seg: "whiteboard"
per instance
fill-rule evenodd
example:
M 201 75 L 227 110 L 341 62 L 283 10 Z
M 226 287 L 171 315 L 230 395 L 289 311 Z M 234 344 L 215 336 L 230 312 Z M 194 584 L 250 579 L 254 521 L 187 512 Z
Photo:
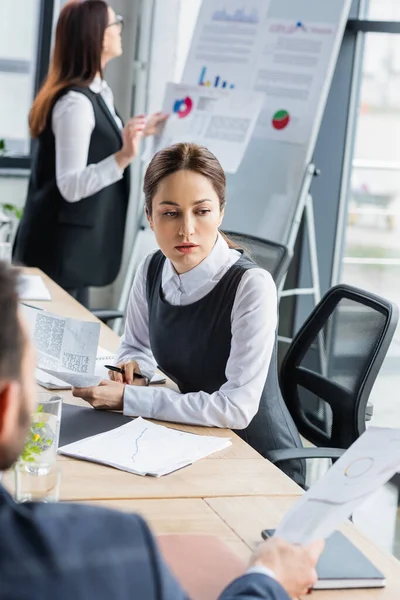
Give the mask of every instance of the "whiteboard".
M 250 142 L 243 160 L 237 172 L 232 175 L 227 175 L 227 203 L 223 225 L 225 229 L 253 235 L 287 244 L 300 198 L 307 167 L 311 162 L 329 91 L 351 5 L 351 0 L 264 0 L 267 7 L 266 18 L 270 21 L 279 20 L 312 28 L 313 24 L 329 24 L 334 30 L 331 40 L 329 50 L 323 57 L 325 74 L 315 105 L 310 104 L 311 112 L 307 121 L 307 131 L 298 136 L 297 142 L 263 138 L 254 136 Z M 242 0 L 241 7 L 235 5 L 235 0 L 213 0 L 213 9 L 219 13 L 224 12 L 232 15 L 237 9 L 252 14 L 260 7 L 260 0 Z M 193 67 L 194 45 L 196 41 L 196 29 L 182 80 L 186 83 L 198 83 L 198 71 Z M 199 19 L 207 1 L 205 0 L 199 14 Z

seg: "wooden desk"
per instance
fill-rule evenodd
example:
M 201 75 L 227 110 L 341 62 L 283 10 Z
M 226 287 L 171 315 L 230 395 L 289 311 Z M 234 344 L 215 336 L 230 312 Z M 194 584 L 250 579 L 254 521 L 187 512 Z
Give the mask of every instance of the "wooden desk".
M 207 504 L 240 538 L 248 547 L 253 548 L 261 539 L 261 530 L 268 528 L 275 528 L 283 516 L 297 499 L 292 496 L 280 496 L 279 499 L 271 497 L 209 498 L 204 499 Z M 387 581 L 387 588 L 364 590 L 350 590 L 324 591 L 314 592 L 312 596 L 316 600 L 342 600 L 346 598 L 357 600 L 398 600 L 400 596 L 400 562 L 394 557 L 381 550 L 369 539 L 350 523 L 345 523 L 340 530 L 363 552 L 386 577 Z
M 241 557 L 247 559 L 255 545 L 260 542 L 262 529 L 276 526 L 283 515 L 302 492 L 298 486 L 230 431 L 213 428 L 206 428 L 163 423 L 167 425 L 195 433 L 232 437 L 232 447 L 170 475 L 158 479 L 134 475 L 103 466 L 59 456 L 59 463 L 63 472 L 61 496 L 63 500 L 73 500 L 142 514 L 150 523 L 155 533 L 200 533 L 217 535 Z M 362 600 L 398 600 L 400 596 L 400 563 L 393 557 L 382 552 L 353 526 L 345 525 L 343 530 L 387 577 L 387 587 L 380 590 L 346 590 L 315 592 L 312 597 L 318 600 Z M 39 302 L 31 303 L 58 314 L 94 321 L 95 317 L 37 269 L 26 269 L 28 273 L 41 274 L 52 294 L 53 302 Z M 110 351 L 116 351 L 119 341 L 118 336 L 101 323 L 100 345 Z M 65 401 L 85 405 L 83 401 L 73 398 L 70 392 L 59 391 Z

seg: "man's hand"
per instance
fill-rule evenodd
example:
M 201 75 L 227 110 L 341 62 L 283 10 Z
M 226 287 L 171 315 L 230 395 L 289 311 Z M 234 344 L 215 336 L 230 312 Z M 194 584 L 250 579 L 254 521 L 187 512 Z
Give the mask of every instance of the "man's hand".
M 97 409 L 110 410 L 123 410 L 123 396 L 125 387 L 123 384 L 106 380 L 102 380 L 98 386 L 83 388 L 72 387 L 73 396 L 82 398 Z
M 307 593 L 317 580 L 317 575 L 315 567 L 319 557 L 324 547 L 324 541 L 317 541 L 306 546 L 294 545 L 278 538 L 272 538 L 258 546 L 252 558 L 250 566 L 266 566 L 274 572 L 277 580 L 286 591 L 291 598 L 296 598 Z

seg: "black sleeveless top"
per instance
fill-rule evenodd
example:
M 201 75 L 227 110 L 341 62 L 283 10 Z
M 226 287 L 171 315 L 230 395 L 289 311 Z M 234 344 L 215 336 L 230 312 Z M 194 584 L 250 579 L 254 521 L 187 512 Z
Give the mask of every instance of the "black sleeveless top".
M 14 260 L 29 266 L 39 267 L 64 288 L 75 288 L 86 286 L 103 286 L 111 283 L 118 274 L 122 255 L 125 223 L 129 194 L 129 166 L 121 180 L 102 189 L 93 195 L 72 203 L 63 198 L 56 184 L 56 162 L 55 139 L 52 129 L 51 110 L 46 127 L 37 142 L 33 160 L 26 204 L 14 246 Z M 88 87 L 64 89 L 57 97 L 54 102 L 70 91 L 80 92 L 89 99 L 93 107 L 95 119 L 95 126 L 91 136 L 87 164 L 95 164 L 118 151 L 122 145 L 121 132 L 101 95 L 91 91 Z
M 231 348 L 231 314 L 238 286 L 244 273 L 249 269 L 258 268 L 256 264 L 243 255 L 226 273 L 211 292 L 198 301 L 184 306 L 173 306 L 164 299 L 162 289 L 162 271 L 166 257 L 159 251 L 154 254 L 149 264 L 146 289 L 149 312 L 149 335 L 152 352 L 161 370 L 176 383 L 182 393 L 204 391 L 210 394 L 217 391 L 226 381 L 225 371 Z M 258 411 L 248 426 L 244 429 L 235 432 L 267 459 L 269 450 L 301 447 L 301 441 L 294 423 L 283 401 L 278 385 L 276 347 L 276 342 L 264 388 L 260 398 Z M 282 463 L 282 470 L 303 486 L 305 482 L 305 466 L 303 461 L 294 460 Z

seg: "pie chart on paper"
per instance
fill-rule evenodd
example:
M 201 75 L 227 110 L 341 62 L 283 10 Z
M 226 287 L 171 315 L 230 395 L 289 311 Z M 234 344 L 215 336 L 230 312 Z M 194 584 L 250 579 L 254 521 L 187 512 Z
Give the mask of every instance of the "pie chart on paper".
M 273 115 L 272 122 L 273 128 L 277 130 L 281 130 L 285 129 L 288 125 L 290 121 L 290 116 L 287 110 L 279 110 Z

